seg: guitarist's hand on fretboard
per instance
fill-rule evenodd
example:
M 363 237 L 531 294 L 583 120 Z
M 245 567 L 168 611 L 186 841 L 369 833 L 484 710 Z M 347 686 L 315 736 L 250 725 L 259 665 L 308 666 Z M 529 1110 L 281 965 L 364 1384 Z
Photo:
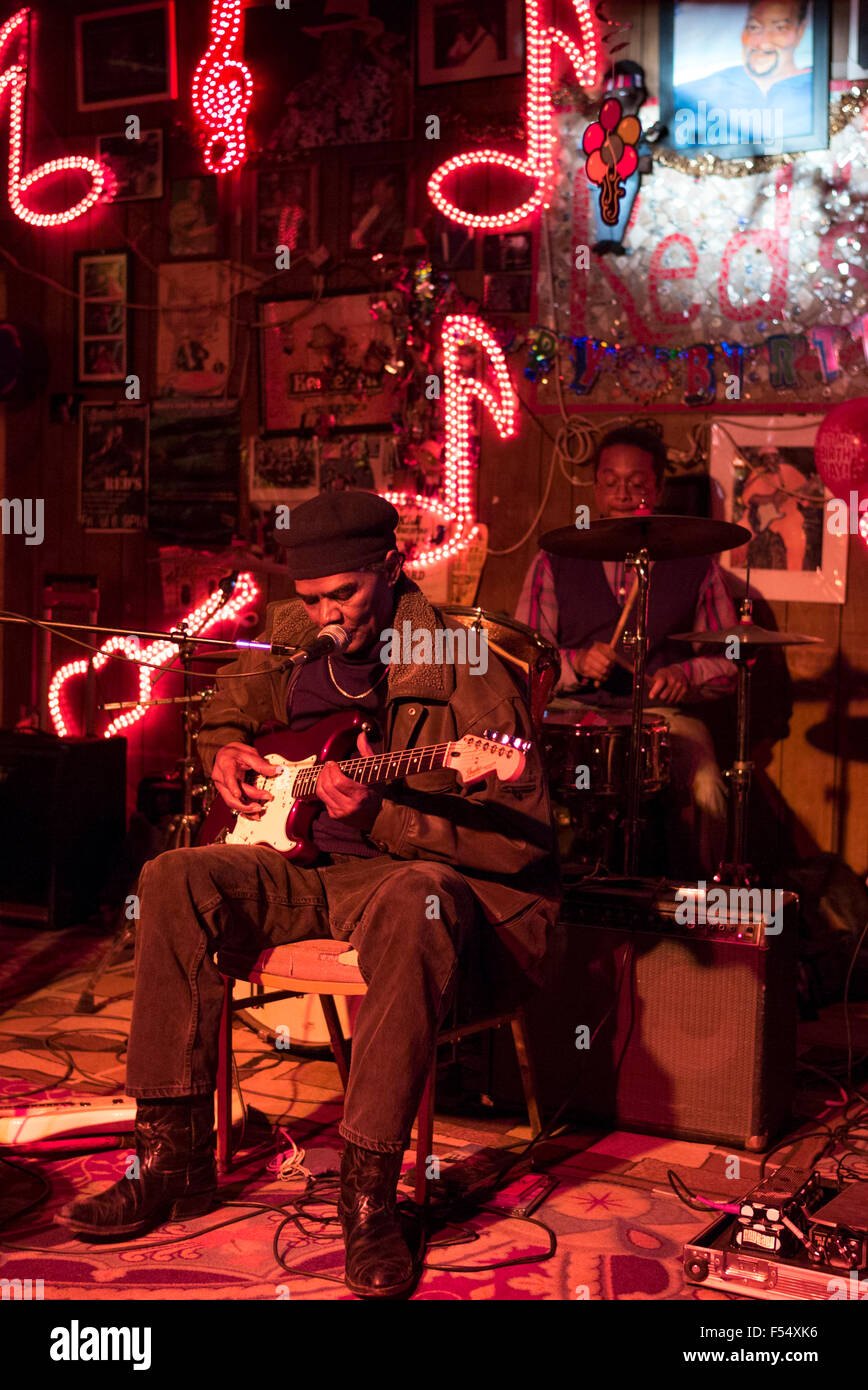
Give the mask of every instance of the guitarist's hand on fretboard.
M 277 775 L 279 769 L 267 761 L 250 746 L 239 742 L 231 742 L 220 748 L 214 762 L 211 775 L 222 799 L 230 809 L 252 819 L 260 819 L 264 813 L 266 804 L 273 800 L 272 793 L 244 781 L 245 774 L 249 771 L 270 777 Z
M 316 797 L 323 802 L 330 816 L 364 832 L 372 827 L 379 811 L 382 797 L 377 789 L 347 777 L 340 769 L 337 762 L 325 762 L 319 774 L 316 785 Z M 357 746 L 359 753 L 365 758 L 375 756 L 374 751 L 365 734 L 361 732 L 358 737 Z

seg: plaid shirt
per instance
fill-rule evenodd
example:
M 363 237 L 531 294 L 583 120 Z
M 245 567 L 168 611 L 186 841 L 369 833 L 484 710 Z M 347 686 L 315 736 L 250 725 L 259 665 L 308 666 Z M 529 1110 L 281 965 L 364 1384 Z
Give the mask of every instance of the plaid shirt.
M 548 555 L 541 551 L 531 564 L 526 576 L 515 617 L 539 632 L 543 637 L 559 646 L 561 657 L 561 672 L 557 689 L 572 688 L 577 680 L 575 665 L 579 653 L 588 648 L 565 648 L 559 642 L 559 615 L 553 575 Z M 738 621 L 734 603 L 725 585 L 719 563 L 714 559 L 699 592 L 693 626 L 694 631 L 715 631 L 735 625 Z M 694 700 L 718 698 L 733 692 L 737 679 L 734 664 L 725 657 L 695 656 L 679 663 L 690 684 L 689 697 Z M 605 561 L 604 568 L 607 580 L 620 608 L 624 605 L 632 581 L 623 561 Z

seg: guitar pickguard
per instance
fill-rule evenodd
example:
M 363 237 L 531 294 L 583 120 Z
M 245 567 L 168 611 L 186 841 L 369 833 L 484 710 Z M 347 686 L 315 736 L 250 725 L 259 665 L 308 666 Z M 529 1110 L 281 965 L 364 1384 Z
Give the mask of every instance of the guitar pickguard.
M 287 823 L 297 799 L 293 793 L 296 772 L 316 764 L 316 754 L 301 762 L 291 763 L 277 753 L 265 754 L 267 761 L 281 768 L 279 776 L 271 778 L 261 776 L 256 778 L 254 785 L 265 788 L 273 795 L 273 800 L 267 804 L 264 815 L 259 820 L 237 815 L 233 826 L 226 837 L 225 843 L 237 845 L 268 845 L 283 853 L 288 853 L 298 848 L 299 842 L 287 835 Z

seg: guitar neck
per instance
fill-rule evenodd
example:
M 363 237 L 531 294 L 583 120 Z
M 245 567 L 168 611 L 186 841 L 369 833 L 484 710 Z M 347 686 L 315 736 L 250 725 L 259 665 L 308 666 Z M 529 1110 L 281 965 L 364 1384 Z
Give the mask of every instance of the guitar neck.
M 399 780 L 407 776 L 444 767 L 452 746 L 449 742 L 426 747 L 398 750 L 365 758 L 358 758 L 341 761 L 337 764 L 345 776 L 367 785 L 381 784 Z M 297 795 L 311 795 L 315 792 L 317 779 L 323 764 L 317 764 L 303 771 L 296 780 L 295 789 Z

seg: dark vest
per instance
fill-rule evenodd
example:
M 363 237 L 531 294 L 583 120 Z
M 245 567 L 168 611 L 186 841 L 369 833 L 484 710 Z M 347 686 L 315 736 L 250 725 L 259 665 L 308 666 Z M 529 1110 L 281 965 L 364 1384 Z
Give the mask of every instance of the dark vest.
M 662 667 L 689 659 L 693 654 L 690 645 L 669 641 L 669 633 L 693 631 L 699 592 L 711 565 L 710 557 L 655 562 L 651 572 L 649 586 L 647 672 L 652 673 Z M 555 556 L 550 557 L 559 614 L 558 646 L 571 648 L 580 647 L 597 641 L 607 643 L 611 639 L 621 611 L 608 583 L 602 562 Z M 602 688 L 613 694 L 626 694 L 631 688 L 630 674 L 616 666 Z M 627 584 L 631 583 L 631 572 L 627 571 Z M 633 625 L 632 614 L 627 627 Z

